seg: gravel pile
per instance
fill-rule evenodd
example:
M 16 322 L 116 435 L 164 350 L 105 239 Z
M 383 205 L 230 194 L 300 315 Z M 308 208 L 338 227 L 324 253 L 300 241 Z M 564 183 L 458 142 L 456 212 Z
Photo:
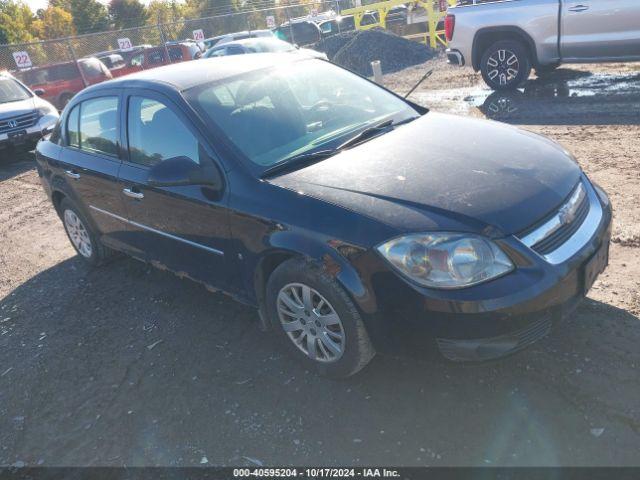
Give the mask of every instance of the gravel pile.
M 423 44 L 408 40 L 383 29 L 373 29 L 355 33 L 351 32 L 332 37 L 324 41 L 327 55 L 333 62 L 364 75 L 369 76 L 373 74 L 370 66 L 371 62 L 377 60 L 381 61 L 383 73 L 395 72 L 417 64 L 423 63 L 435 56 L 436 52 Z M 330 55 L 329 49 L 337 51 L 334 55 Z
M 332 61 L 337 53 L 345 46 L 354 39 L 358 32 L 356 31 L 351 31 L 337 34 L 322 40 L 314 48 L 327 54 L 328 58 Z

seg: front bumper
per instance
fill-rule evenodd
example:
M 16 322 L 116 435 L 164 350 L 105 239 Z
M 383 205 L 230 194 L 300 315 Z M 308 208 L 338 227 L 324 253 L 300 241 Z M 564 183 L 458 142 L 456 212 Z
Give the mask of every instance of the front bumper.
M 594 234 L 571 258 L 560 264 L 550 264 L 513 236 L 500 242 L 518 266 L 513 273 L 486 283 L 466 289 L 445 291 L 424 288 L 411 284 L 393 272 L 382 272 L 383 266 L 371 277 L 371 287 L 375 293 L 377 307 L 375 313 L 366 317 L 371 337 L 378 351 L 394 354 L 430 355 L 435 351 L 454 361 L 486 360 L 517 352 L 549 333 L 554 325 L 572 313 L 586 294 L 596 278 L 587 278 L 587 266 L 597 256 L 607 252 L 611 234 L 611 206 L 603 192 L 599 192 L 599 200 L 602 207 L 602 217 Z
M 39 118 L 37 122 L 32 126 L 20 131 L 18 135 L 12 135 L 19 132 L 1 133 L 0 134 L 0 148 L 5 148 L 13 146 L 20 146 L 34 144 L 41 138 L 43 130 L 52 126 L 55 125 L 59 117 L 56 115 L 46 115 Z

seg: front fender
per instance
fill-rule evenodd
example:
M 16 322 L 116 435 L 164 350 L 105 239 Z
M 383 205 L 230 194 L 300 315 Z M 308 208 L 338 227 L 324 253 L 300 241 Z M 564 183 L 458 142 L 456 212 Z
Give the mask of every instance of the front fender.
M 268 279 L 268 274 L 282 262 L 295 257 L 304 258 L 320 267 L 325 273 L 336 280 L 364 313 L 371 313 L 376 310 L 375 300 L 370 289 L 363 280 L 352 262 L 367 252 L 360 247 L 348 244 L 337 239 L 321 238 L 294 231 L 275 231 L 268 239 L 268 248 L 252 258 L 247 258 L 247 266 L 253 273 L 252 277 L 254 284 L 252 290 L 255 294 L 254 299 L 257 305 L 261 304 L 265 285 Z

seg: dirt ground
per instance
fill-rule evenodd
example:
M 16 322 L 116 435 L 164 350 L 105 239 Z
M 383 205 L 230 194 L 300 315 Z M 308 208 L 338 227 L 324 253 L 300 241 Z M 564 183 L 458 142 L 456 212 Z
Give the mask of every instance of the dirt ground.
M 31 155 L 4 157 L 0 172 L 0 465 L 250 465 L 297 464 L 330 465 L 502 465 L 639 466 L 640 460 L 640 69 L 639 65 L 569 66 L 543 79 L 532 77 L 523 93 L 491 96 L 475 73 L 450 67 L 438 58 L 430 63 L 385 77 L 385 84 L 404 94 L 428 67 L 436 69 L 434 74 L 411 98 L 436 110 L 499 119 L 551 137 L 573 152 L 584 170 L 610 194 L 615 210 L 614 243 L 609 267 L 575 315 L 530 349 L 504 360 L 474 366 L 377 357 L 360 375 L 342 382 L 318 378 L 290 361 L 258 330 L 255 311 L 134 260 L 122 259 L 98 270 L 89 270 L 76 256 L 38 182 Z M 464 141 L 464 132 L 451 131 L 452 141 Z

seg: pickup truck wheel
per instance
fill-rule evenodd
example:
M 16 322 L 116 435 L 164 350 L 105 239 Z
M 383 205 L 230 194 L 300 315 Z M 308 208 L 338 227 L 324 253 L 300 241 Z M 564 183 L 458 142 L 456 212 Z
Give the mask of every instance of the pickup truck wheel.
M 112 250 L 104 246 L 98 239 L 97 233 L 92 229 L 91 225 L 73 202 L 66 197 L 61 203 L 59 211 L 67 234 L 74 248 L 78 254 L 85 262 L 94 267 L 101 265 L 115 253 Z
M 480 65 L 483 78 L 489 87 L 495 90 L 510 90 L 515 89 L 529 77 L 531 70 L 531 62 L 526 48 L 520 42 L 513 40 L 505 40 L 494 43 L 483 54 Z
M 369 363 L 375 353 L 358 310 L 342 287 L 329 275 L 313 263 L 300 259 L 291 259 L 280 265 L 269 277 L 265 299 L 267 310 L 274 334 L 285 349 L 309 368 L 324 376 L 335 378 L 343 378 L 353 375 Z

